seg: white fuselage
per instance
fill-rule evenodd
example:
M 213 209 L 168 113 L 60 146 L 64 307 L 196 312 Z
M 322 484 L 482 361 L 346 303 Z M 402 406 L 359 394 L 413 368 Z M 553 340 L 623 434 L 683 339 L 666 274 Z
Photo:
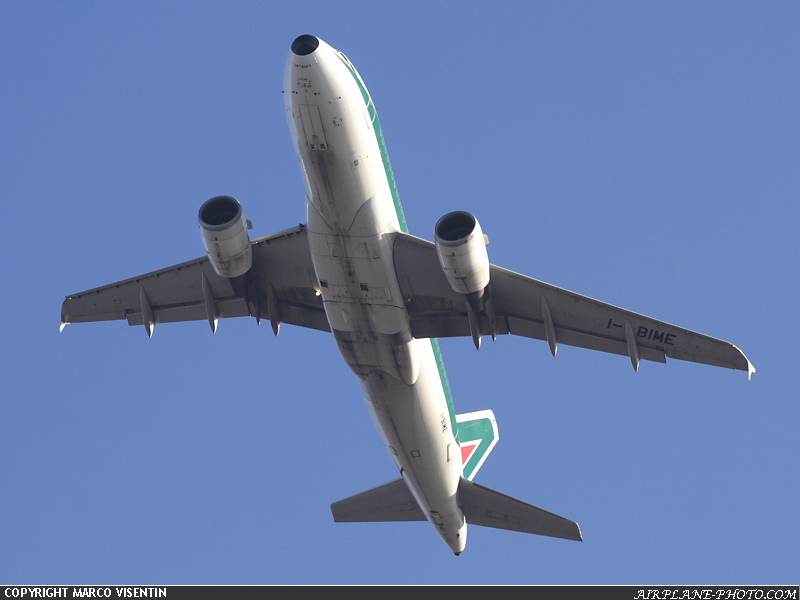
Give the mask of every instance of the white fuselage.
M 446 391 L 446 380 L 435 340 L 415 340 L 411 334 L 410 321 L 397 279 L 391 249 L 397 233 L 406 229 L 374 107 L 359 74 L 344 56 L 320 40 L 317 49 L 302 56 L 290 51 L 285 68 L 283 89 L 288 122 L 307 189 L 307 228 L 313 261 L 330 327 L 342 356 L 360 380 L 362 391 L 380 436 L 405 481 L 427 517 L 454 552 L 460 553 L 466 544 L 466 522 L 458 503 L 457 492 L 462 469 L 460 449 L 454 435 L 455 418 Z

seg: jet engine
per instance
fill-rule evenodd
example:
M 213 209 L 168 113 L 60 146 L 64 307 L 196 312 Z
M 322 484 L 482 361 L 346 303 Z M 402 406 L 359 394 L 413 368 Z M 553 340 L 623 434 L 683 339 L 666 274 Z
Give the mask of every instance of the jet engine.
M 228 278 L 235 278 L 248 272 L 252 265 L 252 255 L 251 242 L 247 231 L 249 223 L 245 218 L 241 204 L 235 199 L 229 196 L 217 196 L 205 202 L 200 208 L 198 218 L 202 234 L 203 242 L 206 252 L 218 275 Z
M 490 265 L 485 245 L 486 241 L 478 221 L 471 213 L 456 210 L 444 216 L 437 223 L 434 230 L 435 242 L 441 266 L 450 285 L 455 292 L 462 294 L 474 294 L 483 292 L 490 280 Z
M 488 240 L 484 235 L 477 219 L 470 213 L 458 211 L 443 216 L 437 223 L 434 230 L 435 242 L 439 260 L 449 284 L 455 292 L 464 295 L 471 336 L 476 348 L 480 348 L 482 334 L 490 334 L 494 340 L 497 334 L 497 324 L 490 287 L 490 265 L 486 248 Z

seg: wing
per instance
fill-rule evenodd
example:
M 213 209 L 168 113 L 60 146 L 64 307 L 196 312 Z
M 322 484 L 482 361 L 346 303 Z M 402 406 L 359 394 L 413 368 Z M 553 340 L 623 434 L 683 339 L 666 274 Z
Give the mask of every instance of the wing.
M 490 279 L 489 302 L 477 319 L 479 335 L 512 334 L 547 341 L 554 356 L 558 343 L 628 356 L 637 371 L 640 359 L 665 363 L 666 357 L 747 371 L 750 376 L 756 370 L 740 350 L 732 344 L 678 327 L 592 299 L 492 265 Z M 418 338 L 472 336 L 467 303 L 464 296 L 453 291 L 443 273 L 434 243 L 406 234 L 399 234 L 394 244 L 394 262 L 400 285 L 411 316 L 413 335 Z
M 205 257 L 67 297 L 62 306 L 61 327 L 68 323 L 126 319 L 131 326 L 145 324 L 150 335 L 154 325 L 160 323 L 207 319 L 215 330 L 217 318 L 252 316 L 270 319 L 277 334 L 277 324 L 287 323 L 330 332 L 317 284 L 305 229 L 303 225 L 252 241 L 253 259 L 251 284 L 245 291 L 235 292 L 229 279 L 217 275 L 210 261 Z

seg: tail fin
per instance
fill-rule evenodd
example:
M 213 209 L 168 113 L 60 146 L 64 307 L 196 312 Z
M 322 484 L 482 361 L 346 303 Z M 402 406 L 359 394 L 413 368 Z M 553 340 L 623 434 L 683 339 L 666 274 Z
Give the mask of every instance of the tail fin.
M 497 425 L 491 409 L 456 416 L 457 439 L 461 448 L 463 470 L 458 489 L 459 501 L 468 524 L 581 541 L 582 537 L 578 524 L 574 522 L 483 486 L 471 482 L 499 438 Z M 425 521 L 426 517 L 403 480 L 399 479 L 331 504 L 331 508 L 335 522 Z
M 491 410 L 456 415 L 457 431 L 457 439 L 461 449 L 463 470 L 462 474 L 465 479 L 472 480 L 499 439 L 498 429 L 494 415 Z

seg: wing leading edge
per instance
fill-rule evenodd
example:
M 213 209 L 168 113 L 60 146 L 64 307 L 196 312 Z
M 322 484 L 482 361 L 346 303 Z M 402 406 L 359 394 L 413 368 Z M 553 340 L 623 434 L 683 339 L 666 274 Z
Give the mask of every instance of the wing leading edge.
M 745 371 L 750 375 L 756 370 L 742 352 L 733 344 L 631 312 L 492 265 L 489 291 L 493 307 L 493 317 L 483 313 L 479 318 L 480 335 L 510 334 L 547 341 L 554 357 L 558 343 L 627 356 L 637 371 L 640 359 L 664 363 L 667 357 Z M 394 262 L 400 284 L 412 321 L 412 331 L 415 338 L 470 336 L 471 332 L 466 300 L 449 286 L 439 262 L 435 244 L 408 234 L 399 234 L 394 244 Z
M 145 325 L 150 335 L 155 324 L 195 320 L 208 320 L 214 330 L 218 318 L 249 316 L 270 319 L 277 333 L 277 324 L 286 323 L 330 332 L 314 273 L 305 227 L 301 226 L 252 241 L 253 260 L 251 284 L 244 293 L 237 293 L 228 279 L 217 275 L 210 261 L 205 257 L 102 287 L 67 296 L 62 305 L 61 326 L 70 323 L 126 319 L 129 325 Z

